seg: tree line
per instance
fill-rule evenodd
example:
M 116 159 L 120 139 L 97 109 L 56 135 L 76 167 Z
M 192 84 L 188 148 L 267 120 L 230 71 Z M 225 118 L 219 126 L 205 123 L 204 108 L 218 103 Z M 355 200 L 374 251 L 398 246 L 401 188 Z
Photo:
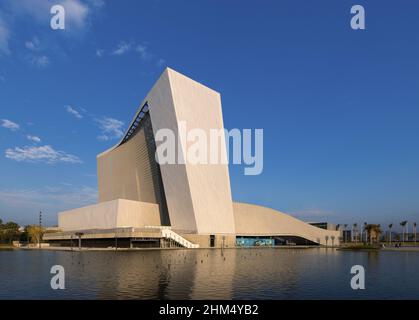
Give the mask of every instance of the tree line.
M 44 229 L 40 227 L 35 225 L 31 225 L 25 226 L 23 230 L 21 228 L 18 224 L 12 221 L 6 222 L 4 223 L 2 219 L 0 219 L 0 244 L 12 244 L 13 241 L 37 243 L 44 232 Z
M 412 241 L 417 242 L 417 223 L 415 222 L 412 223 L 412 231 L 409 235 L 408 228 L 408 221 L 403 221 L 399 223 L 402 228 L 402 233 L 400 234 L 397 233 L 393 240 L 392 237 L 392 233 L 393 223 L 388 224 L 388 232 L 383 232 L 380 224 L 369 224 L 365 221 L 360 231 L 359 225 L 355 222 L 350 230 L 351 234 L 351 239 L 347 239 L 348 225 L 349 224 L 337 225 L 335 230 L 341 230 L 345 233 L 342 240 L 345 242 L 350 241 L 356 242 L 359 241 L 370 242 L 370 243 L 374 242 L 387 241 L 391 244 L 392 240 L 400 241 L 405 242 Z M 380 238 L 383 234 L 385 235 Z

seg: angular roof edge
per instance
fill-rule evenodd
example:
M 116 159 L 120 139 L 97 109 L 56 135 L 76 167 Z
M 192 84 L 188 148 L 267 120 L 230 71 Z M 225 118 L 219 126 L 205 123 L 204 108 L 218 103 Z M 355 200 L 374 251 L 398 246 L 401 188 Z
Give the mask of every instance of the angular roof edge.
M 150 93 L 153 89 L 159 82 L 162 77 L 166 74 L 168 74 L 169 82 L 170 80 L 169 74 L 171 73 L 175 73 L 187 78 L 196 83 L 210 90 L 219 95 L 220 93 L 215 90 L 210 88 L 199 82 L 169 67 L 166 67 L 162 73 L 160 75 L 157 81 L 156 81 L 148 92 L 146 96 L 142 101 L 137 108 L 137 110 L 119 142 L 113 146 L 97 155 L 96 158 L 103 156 L 108 153 L 117 148 L 124 143 L 124 140 L 128 133 L 128 132 L 134 123 L 141 111 L 143 107 L 147 102 L 147 98 Z

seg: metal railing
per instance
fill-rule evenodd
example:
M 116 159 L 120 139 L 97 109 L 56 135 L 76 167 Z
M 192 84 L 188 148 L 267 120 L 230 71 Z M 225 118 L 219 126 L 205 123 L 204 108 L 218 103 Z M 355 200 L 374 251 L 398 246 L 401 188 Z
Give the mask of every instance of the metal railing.
M 161 232 L 162 237 L 168 239 L 170 239 L 176 242 L 182 246 L 186 248 L 199 248 L 199 245 L 191 242 L 181 236 L 173 231 L 169 229 L 162 229 Z

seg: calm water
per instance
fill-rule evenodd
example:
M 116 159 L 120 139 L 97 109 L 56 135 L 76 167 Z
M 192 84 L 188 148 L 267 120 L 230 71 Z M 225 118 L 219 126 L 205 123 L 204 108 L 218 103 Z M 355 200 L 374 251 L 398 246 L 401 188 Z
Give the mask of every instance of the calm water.
M 119 252 L 74 252 L 52 251 L 0 251 L 0 299 L 160 299 L 318 299 L 322 298 L 339 299 L 369 299 L 374 298 L 419 299 L 419 252 L 352 252 L 321 248 L 309 249 L 253 249 L 224 250 L 223 256 L 221 250 L 182 250 Z M 366 272 L 366 290 L 353 291 L 350 287 L 350 267 L 356 264 L 364 265 Z M 62 265 L 66 272 L 66 289 L 53 291 L 50 287 L 50 267 L 57 264 Z

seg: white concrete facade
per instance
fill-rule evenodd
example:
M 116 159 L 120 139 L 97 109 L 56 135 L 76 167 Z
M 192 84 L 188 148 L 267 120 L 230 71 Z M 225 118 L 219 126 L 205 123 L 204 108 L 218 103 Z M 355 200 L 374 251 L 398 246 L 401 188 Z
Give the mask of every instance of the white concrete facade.
M 204 247 L 208 241 L 207 237 L 216 237 L 231 246 L 237 236 L 287 236 L 300 237 L 319 244 L 331 244 L 332 240 L 336 246 L 339 242 L 339 232 L 317 228 L 276 210 L 248 204 L 233 203 L 231 194 L 229 173 L 227 164 L 168 164 L 156 165 L 149 144 L 150 134 L 152 140 L 160 129 L 170 129 L 177 135 L 181 130 L 179 123 L 183 122 L 190 129 L 198 128 L 205 131 L 209 137 L 211 129 L 224 130 L 220 94 L 213 90 L 167 67 L 142 103 L 132 122 L 134 124 L 143 106 L 148 105 L 148 120 L 151 125 L 147 134 L 145 127 L 138 126 L 130 138 L 125 139 L 130 132 L 131 125 L 123 138 L 117 145 L 97 156 L 98 167 L 99 204 L 59 213 L 59 228 L 64 231 L 71 231 L 91 229 L 109 229 L 127 227 L 139 228 L 164 225 L 162 215 L 163 206 L 167 208 L 171 229 L 184 236 L 190 241 L 202 242 Z M 192 142 L 180 139 L 180 152 L 187 149 Z M 219 154 L 226 151 L 225 139 L 219 141 Z M 160 199 L 163 192 L 165 199 Z
M 326 245 L 339 244 L 340 231 L 335 231 L 322 229 L 311 225 L 284 213 L 270 208 L 251 204 L 234 202 L 233 206 L 235 219 L 236 234 L 242 236 L 280 236 L 297 237 L 305 239 L 315 243 Z
M 94 229 L 110 229 L 130 227 L 135 228 L 143 228 L 146 226 L 151 226 L 160 224 L 159 209 L 157 204 L 149 203 L 120 199 L 89 206 L 77 209 L 62 212 L 58 214 L 59 227 L 63 232 L 72 231 L 76 231 Z
M 199 164 L 195 165 L 187 164 L 170 164 L 160 165 L 161 172 L 171 225 L 173 229 L 183 232 L 209 234 L 234 234 L 234 222 L 228 165 L 224 164 Z M 185 122 L 188 129 L 201 128 L 210 136 L 210 129 L 224 130 L 222 115 L 220 94 L 213 90 L 167 67 L 140 106 L 148 103 L 154 135 L 159 129 L 171 129 L 177 136 L 179 132 L 179 122 Z M 134 165 L 133 155 L 122 156 L 116 161 L 108 161 L 109 158 L 121 153 L 120 149 L 130 149 L 126 146 L 131 140 L 123 144 L 122 141 L 114 147 L 98 156 L 99 199 L 109 201 L 131 194 L 128 199 L 142 201 L 141 196 L 136 197 L 133 193 L 138 189 L 139 179 L 145 179 L 137 174 L 142 171 L 138 165 Z M 180 140 L 180 151 L 186 150 L 190 142 Z M 221 151 L 226 149 L 225 140 L 221 138 L 219 147 Z M 140 145 L 132 144 L 131 149 Z M 136 153 L 133 149 L 131 154 Z

